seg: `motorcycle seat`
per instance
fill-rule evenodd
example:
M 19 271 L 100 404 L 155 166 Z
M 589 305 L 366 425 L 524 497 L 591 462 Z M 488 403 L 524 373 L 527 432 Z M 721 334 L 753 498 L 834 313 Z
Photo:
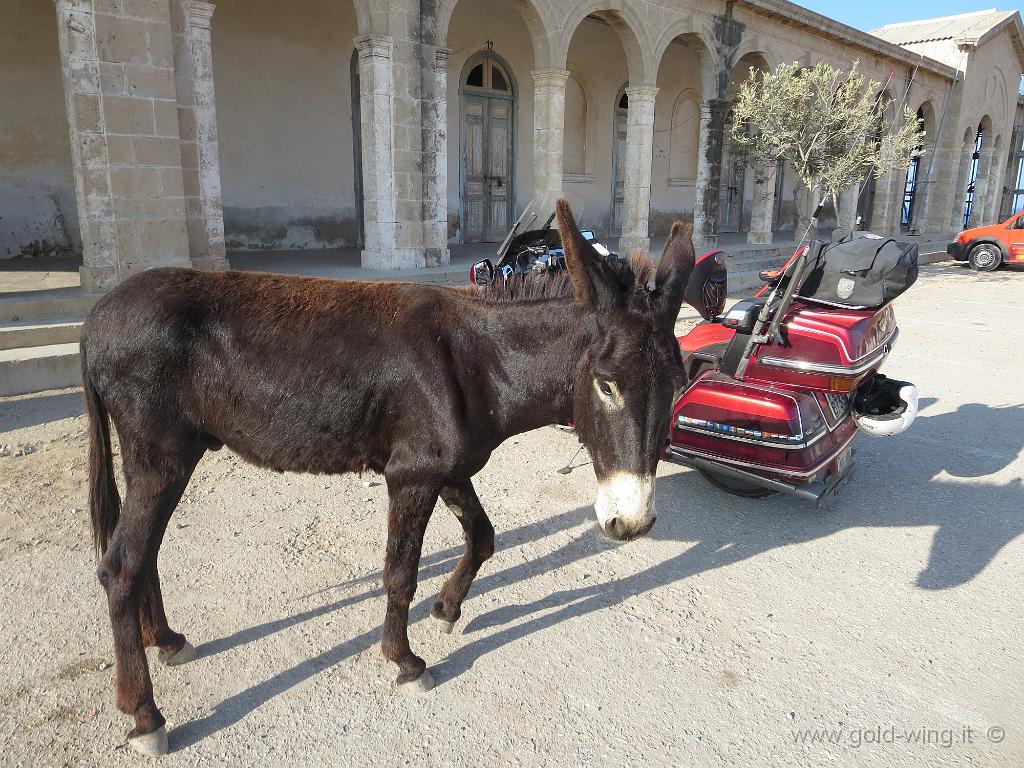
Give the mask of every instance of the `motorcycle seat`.
M 727 328 L 717 322 L 706 322 L 698 325 L 686 334 L 677 339 L 681 350 L 685 355 L 704 350 L 712 346 L 726 344 L 732 340 L 735 335 L 735 329 Z

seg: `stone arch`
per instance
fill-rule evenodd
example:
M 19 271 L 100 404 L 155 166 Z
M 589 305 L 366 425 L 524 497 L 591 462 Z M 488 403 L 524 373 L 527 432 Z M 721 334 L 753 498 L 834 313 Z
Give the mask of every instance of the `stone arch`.
M 754 49 L 736 57 L 730 71 L 730 83 L 728 93 L 730 100 L 735 99 L 735 89 L 748 77 L 750 67 L 769 72 L 773 69 L 767 57 L 762 51 Z
M 984 142 L 989 141 L 993 130 L 993 121 L 990 115 L 986 113 L 978 122 L 978 130 L 982 133 L 983 147 L 984 149 Z
M 630 81 L 631 85 L 642 85 L 652 83 L 654 79 L 649 66 L 650 60 L 645 53 L 651 50 L 645 32 L 645 28 L 632 6 L 620 0 L 583 0 L 568 13 L 554 46 L 555 66 L 559 68 L 565 68 L 570 45 L 577 29 L 583 20 L 592 15 L 599 17 L 610 25 L 615 32 L 625 52 Z
M 705 33 L 694 28 L 694 23 L 690 17 L 683 17 L 668 25 L 659 36 L 652 47 L 652 71 L 657 78 L 669 45 L 677 38 L 683 38 L 688 42 L 694 42 L 700 62 L 701 70 L 702 95 L 704 99 L 715 97 L 718 81 L 719 57 L 714 53 L 715 48 Z
M 535 68 L 548 68 L 554 66 L 549 43 L 555 32 L 548 26 L 552 19 L 552 11 L 536 0 L 511 0 L 509 5 L 516 9 L 529 31 L 533 47 Z M 424 42 L 440 47 L 446 47 L 452 18 L 459 0 L 440 0 L 431 26 L 424 17 Z M 364 0 L 365 3 L 373 0 Z
M 351 0 L 355 12 L 359 36 L 370 34 L 387 34 L 388 26 L 386 13 L 382 13 L 380 9 L 373 4 L 372 0 Z
M 733 73 L 744 59 L 757 60 L 763 65 L 761 68 L 767 71 L 773 71 L 777 64 L 772 55 L 762 46 L 758 40 L 755 39 L 749 42 L 745 42 L 740 44 L 733 57 Z

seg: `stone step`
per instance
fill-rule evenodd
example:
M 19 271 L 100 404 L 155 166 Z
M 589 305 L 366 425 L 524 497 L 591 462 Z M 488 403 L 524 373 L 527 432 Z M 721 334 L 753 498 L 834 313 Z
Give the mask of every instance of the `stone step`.
M 0 350 L 4 350 L 79 342 L 83 320 L 80 317 L 44 323 L 34 321 L 26 322 L 0 322 Z
M 82 293 L 80 289 L 70 288 L 39 291 L 28 291 L 9 293 L 0 293 L 0 323 L 42 321 L 84 317 L 100 297 Z
M 79 386 L 81 381 L 79 358 L 79 346 L 77 342 L 14 349 L 0 350 L 0 396 L 23 394 L 43 391 L 51 389 Z

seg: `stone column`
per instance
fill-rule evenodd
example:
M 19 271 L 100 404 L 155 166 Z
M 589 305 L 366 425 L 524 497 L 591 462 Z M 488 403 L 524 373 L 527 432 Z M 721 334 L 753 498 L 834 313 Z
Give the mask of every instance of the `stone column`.
M 774 210 L 777 166 L 773 167 L 765 173 L 764 178 L 758 178 L 759 171 L 755 169 L 755 178 L 752 196 L 752 205 L 750 226 L 748 233 L 747 242 L 751 244 L 771 244 L 773 239 Z
M 708 251 L 717 247 L 717 232 L 720 195 L 722 155 L 725 123 L 730 103 L 723 99 L 711 99 L 701 104 L 701 114 L 694 219 L 694 241 L 698 251 Z
M 214 89 L 211 32 L 211 20 L 215 8 L 213 4 L 196 0 L 172 0 L 172 28 L 174 36 L 178 106 L 178 117 L 186 208 L 186 221 L 192 265 L 198 269 L 221 271 L 228 268 L 225 245 L 215 94 Z
M 984 216 L 981 224 L 989 224 L 996 223 L 998 219 L 1000 203 L 1005 186 L 1004 178 L 1007 159 L 1006 152 L 1000 147 L 993 149 L 993 155 L 990 165 L 989 181 L 987 185 L 987 192 Z
M 534 181 L 535 195 L 549 194 L 557 196 L 562 194 L 565 91 L 566 83 L 570 72 L 558 69 L 540 69 L 531 71 L 534 82 Z
M 628 99 L 626 150 L 624 181 L 624 218 L 619 246 L 619 250 L 624 253 L 635 251 L 645 254 L 649 252 L 650 240 L 648 233 L 652 170 L 655 105 L 658 88 L 653 86 L 631 86 L 624 89 Z
M 166 3 L 133 4 L 129 15 L 118 3 L 95 3 L 91 0 L 56 0 L 56 12 L 84 259 L 81 275 L 82 289 L 91 293 L 105 292 L 128 276 L 147 267 L 166 265 L 189 266 L 189 260 L 169 8 Z
M 858 229 L 857 225 L 858 205 L 861 188 L 861 184 L 856 184 L 840 193 L 836 211 L 837 215 L 837 227 L 852 233 Z
M 442 266 L 450 263 L 450 252 L 448 246 L 447 221 L 447 67 L 450 49 L 439 48 L 434 50 L 433 68 L 423 73 L 424 82 L 422 143 L 423 147 L 423 226 L 424 254 L 426 266 Z
M 902 204 L 906 175 L 905 170 L 901 169 L 888 172 L 877 180 L 871 222 L 871 231 L 880 234 L 891 234 L 900 232 L 900 213 Z M 900 184 L 901 179 L 904 185 Z
M 960 232 L 964 228 L 964 215 L 966 191 L 968 183 L 974 147 L 973 143 L 964 143 L 962 148 L 956 184 L 952 196 L 952 207 L 948 224 L 950 233 Z
M 360 262 L 364 268 L 384 270 L 425 266 L 422 249 L 397 248 L 398 231 L 394 129 L 393 40 L 389 36 L 367 35 L 354 40 L 358 55 L 360 84 L 361 133 L 365 240 Z
M 993 158 L 994 152 L 992 148 L 983 146 L 979 154 L 978 169 L 975 184 L 971 215 L 967 228 L 981 226 L 990 222 L 985 219 L 990 187 L 992 186 Z

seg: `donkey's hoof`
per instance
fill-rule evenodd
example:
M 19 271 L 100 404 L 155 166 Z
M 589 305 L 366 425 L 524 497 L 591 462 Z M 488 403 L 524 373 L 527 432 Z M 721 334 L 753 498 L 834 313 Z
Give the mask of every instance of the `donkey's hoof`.
M 451 622 L 435 611 L 431 610 L 430 613 L 430 617 L 438 631 L 442 632 L 446 635 L 451 635 L 453 630 L 455 629 L 455 622 Z
M 165 727 L 163 726 L 150 733 L 128 737 L 128 743 L 131 748 L 145 755 L 154 757 L 167 754 L 169 750 L 168 737 Z
M 399 691 L 408 695 L 416 695 L 428 692 L 434 687 L 434 679 L 426 668 L 419 676 L 411 680 L 402 681 L 400 677 L 397 684 Z
M 452 619 L 447 618 L 443 612 L 443 607 L 442 603 L 438 602 L 431 608 L 430 615 L 439 630 L 445 634 L 452 634 L 460 615 L 456 616 Z
M 441 633 L 451 635 L 457 623 L 453 621 L 448 621 L 441 617 L 431 614 L 431 617 L 437 628 Z
M 196 649 L 186 640 L 181 648 L 172 654 L 167 654 L 163 651 L 160 651 L 159 656 L 160 661 L 168 666 L 179 666 L 190 662 L 196 659 L 198 655 Z

